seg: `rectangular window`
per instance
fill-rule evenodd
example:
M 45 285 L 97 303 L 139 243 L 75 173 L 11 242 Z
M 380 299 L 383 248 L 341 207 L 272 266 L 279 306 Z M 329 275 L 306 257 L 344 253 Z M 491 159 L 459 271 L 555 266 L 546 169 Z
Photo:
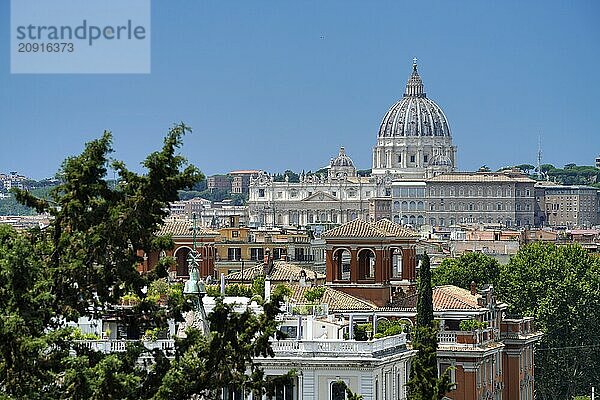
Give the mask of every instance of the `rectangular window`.
M 413 163 L 415 162 L 415 157 L 416 156 L 412 155 L 410 157 L 410 162 Z
M 270 400 L 293 400 L 294 396 L 293 395 L 294 386 L 292 382 L 287 384 L 276 384 L 274 392 L 274 396 L 268 396 L 267 398 Z
M 228 260 L 231 261 L 236 261 L 241 259 L 241 248 L 228 248 Z
M 440 362 L 438 368 L 438 373 L 440 378 L 447 369 L 450 376 L 450 383 L 455 384 L 456 382 L 455 370 L 450 362 Z
M 424 155 L 424 163 L 427 163 L 428 161 L 428 155 Z
M 265 190 L 263 189 L 259 189 L 259 197 L 264 197 L 265 195 Z
M 258 261 L 262 261 L 264 258 L 264 252 L 263 248 L 251 248 L 250 250 L 251 260 Z

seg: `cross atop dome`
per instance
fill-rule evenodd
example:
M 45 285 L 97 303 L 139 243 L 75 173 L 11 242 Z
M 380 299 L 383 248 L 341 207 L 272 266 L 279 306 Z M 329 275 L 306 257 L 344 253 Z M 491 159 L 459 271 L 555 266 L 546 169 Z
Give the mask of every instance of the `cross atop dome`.
M 424 89 L 423 83 L 418 73 L 417 68 L 417 59 L 416 56 L 413 60 L 413 69 L 406 86 L 406 90 L 404 96 L 407 97 L 426 97 Z

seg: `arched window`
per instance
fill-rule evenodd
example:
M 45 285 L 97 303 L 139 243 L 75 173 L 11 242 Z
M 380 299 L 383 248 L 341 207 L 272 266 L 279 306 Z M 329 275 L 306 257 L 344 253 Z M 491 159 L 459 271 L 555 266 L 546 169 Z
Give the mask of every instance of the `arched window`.
M 394 201 L 393 205 L 393 209 L 395 210 L 399 210 L 400 208 L 400 202 L 398 201 Z
M 333 254 L 333 261 L 337 268 L 337 276 L 333 279 L 340 280 L 350 280 L 351 260 L 351 255 L 349 250 L 345 249 L 337 249 Z
M 417 204 L 417 210 L 424 210 L 424 205 L 423 201 L 418 201 Z
M 424 217 L 420 215 L 418 216 L 417 217 L 417 225 L 421 226 L 422 225 L 424 224 Z
M 177 266 L 176 268 L 178 277 L 188 276 L 189 272 L 188 271 L 188 267 L 187 258 L 191 250 L 189 247 L 179 247 L 175 252 L 174 256 L 175 256 Z
M 404 210 L 408 210 L 408 202 L 406 201 L 402 201 L 401 205 L 401 209 Z
M 416 202 L 414 201 L 410 201 L 409 206 L 409 210 L 416 210 Z
M 358 260 L 358 280 L 367 280 L 375 278 L 375 254 L 372 250 L 368 248 L 364 248 L 359 250 L 357 254 Z

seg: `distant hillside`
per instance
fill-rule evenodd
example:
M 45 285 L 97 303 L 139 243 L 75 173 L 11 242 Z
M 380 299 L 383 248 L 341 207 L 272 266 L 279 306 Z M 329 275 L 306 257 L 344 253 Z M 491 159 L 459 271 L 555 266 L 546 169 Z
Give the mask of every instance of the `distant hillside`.
M 561 184 L 568 185 L 586 185 L 600 188 L 600 169 L 593 166 L 577 166 L 574 162 L 566 165 L 562 168 L 557 168 L 551 164 L 544 164 L 540 165 L 540 170 L 548 180 Z M 499 171 L 507 169 L 517 168 L 534 179 L 539 179 L 537 172 L 537 168 L 529 164 L 520 164 L 520 165 L 505 167 L 498 170 Z M 490 170 L 486 166 L 481 167 Z
M 21 204 L 17 202 L 13 194 L 8 198 L 0 199 L 0 216 L 15 215 L 37 215 L 36 211 Z M 56 186 L 47 186 L 39 188 L 29 190 L 33 194 L 38 197 L 47 199 L 49 196 L 49 192 Z

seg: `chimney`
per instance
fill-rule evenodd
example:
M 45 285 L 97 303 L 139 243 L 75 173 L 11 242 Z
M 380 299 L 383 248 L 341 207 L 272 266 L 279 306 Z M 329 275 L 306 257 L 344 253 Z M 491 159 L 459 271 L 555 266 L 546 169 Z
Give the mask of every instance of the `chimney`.
M 470 290 L 472 295 L 476 295 L 477 293 L 477 289 L 476 284 L 473 280 L 470 285 Z

